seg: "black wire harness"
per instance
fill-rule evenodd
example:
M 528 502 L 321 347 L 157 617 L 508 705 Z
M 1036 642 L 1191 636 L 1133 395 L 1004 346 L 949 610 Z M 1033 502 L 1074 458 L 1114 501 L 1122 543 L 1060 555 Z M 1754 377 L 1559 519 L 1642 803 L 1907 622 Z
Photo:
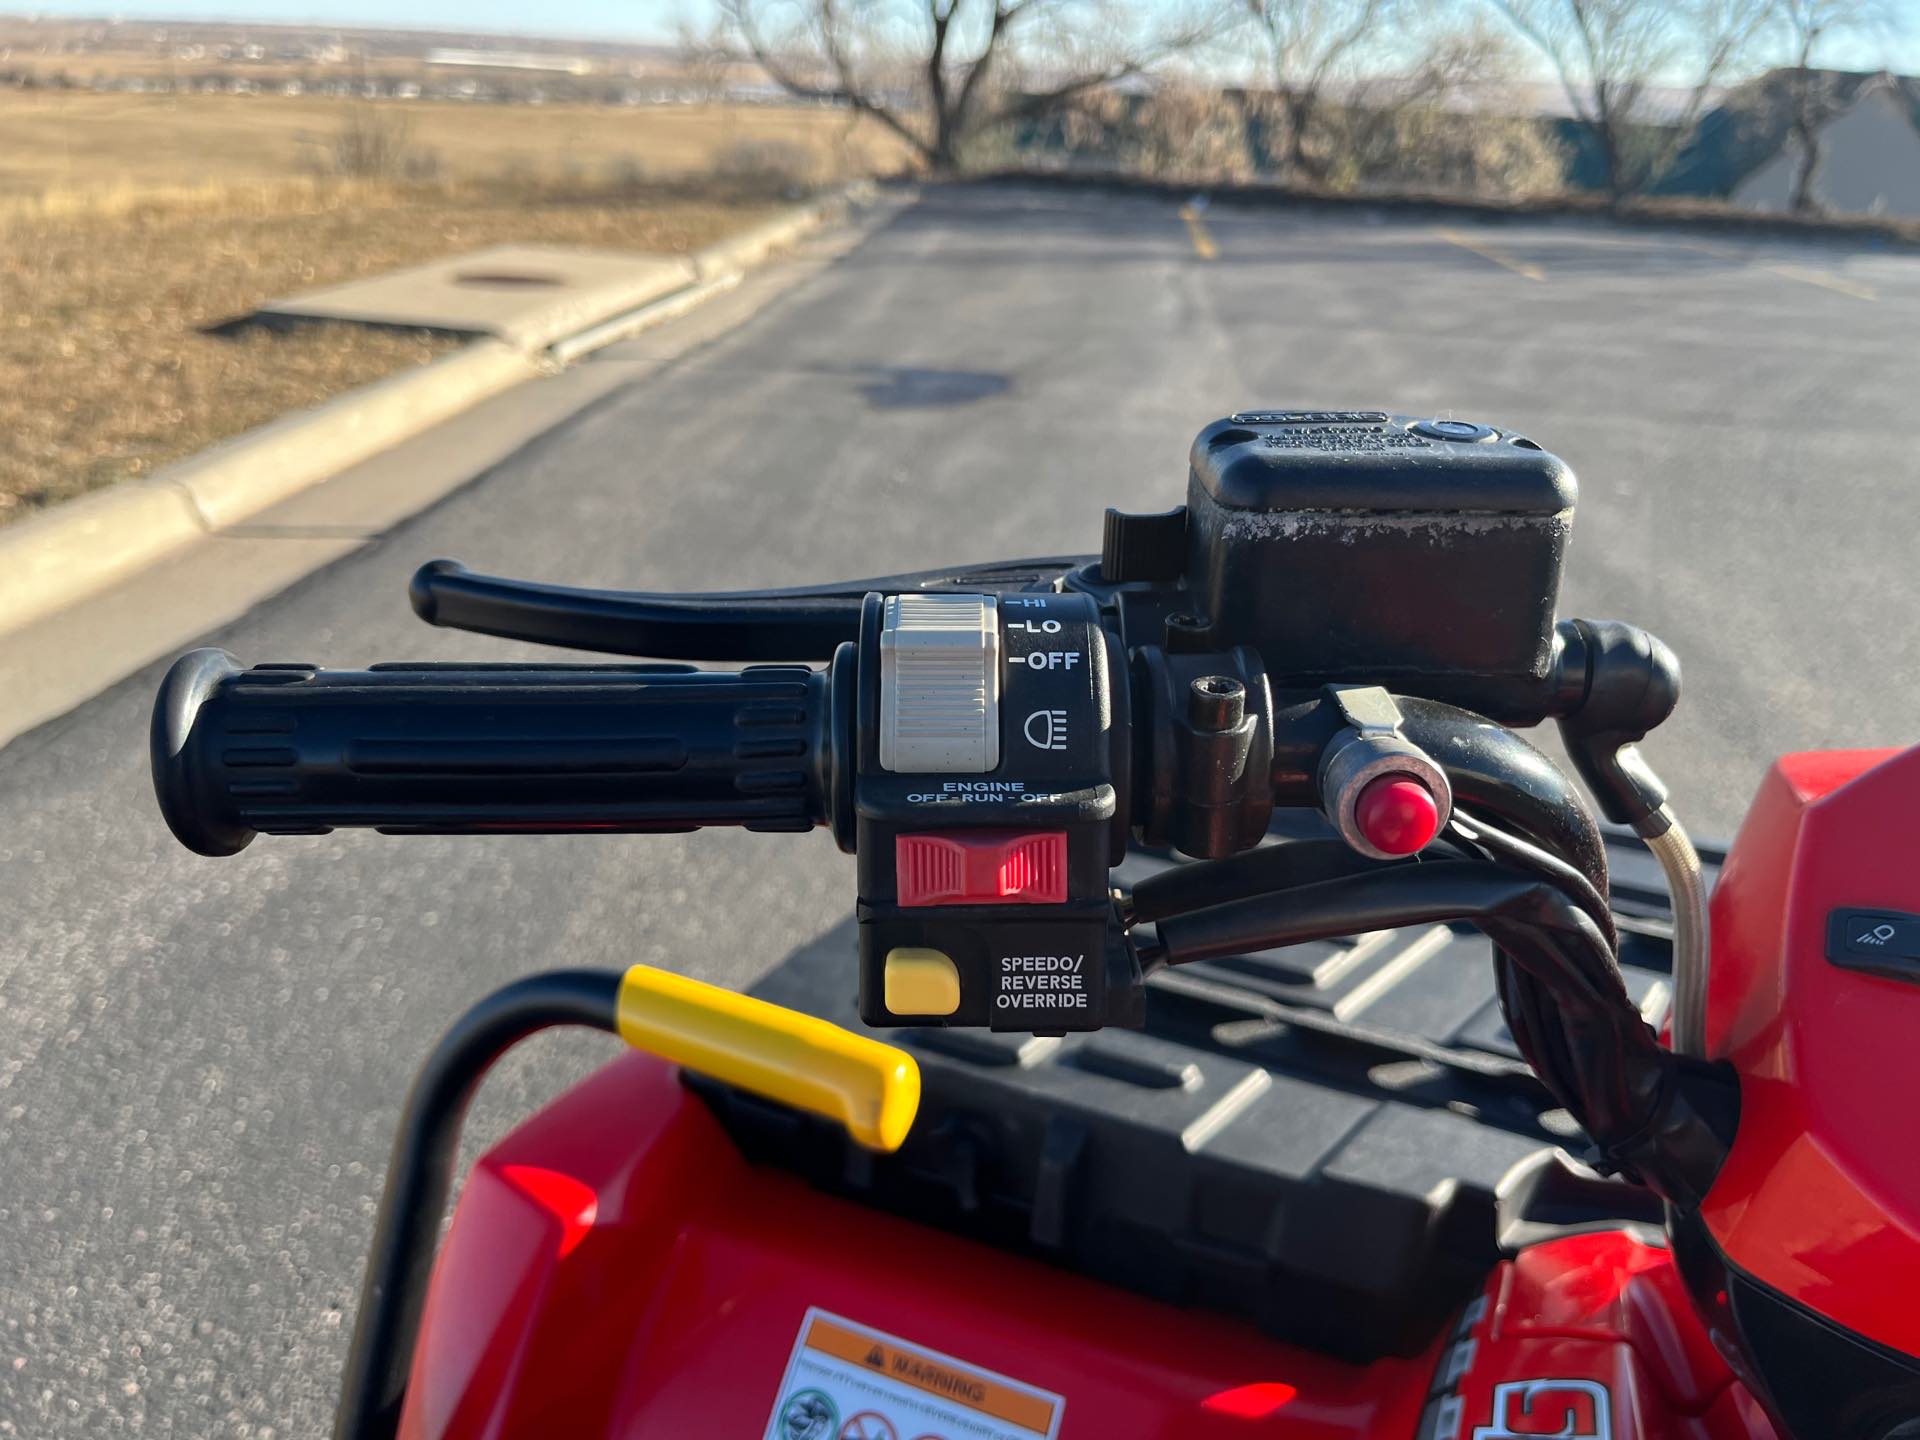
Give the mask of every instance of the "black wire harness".
M 1308 882 L 1157 916 L 1155 939 L 1142 946 L 1141 960 L 1151 968 L 1369 931 L 1440 922 L 1468 922 L 1485 932 L 1496 946 L 1500 1001 L 1519 1050 L 1549 1090 L 1593 1137 L 1600 1165 L 1642 1182 L 1670 1201 L 1683 1205 L 1703 1194 L 1731 1136 L 1731 1098 L 1716 1068 L 1685 1060 L 1666 1049 L 1627 994 L 1618 966 L 1612 922 L 1602 896 L 1579 870 L 1547 851 L 1471 818 L 1462 818 L 1452 856 L 1321 879 L 1324 858 L 1302 867 Z M 1262 867 L 1275 879 L 1286 867 L 1277 857 Z M 1195 896 L 1206 894 L 1198 879 L 1186 882 Z

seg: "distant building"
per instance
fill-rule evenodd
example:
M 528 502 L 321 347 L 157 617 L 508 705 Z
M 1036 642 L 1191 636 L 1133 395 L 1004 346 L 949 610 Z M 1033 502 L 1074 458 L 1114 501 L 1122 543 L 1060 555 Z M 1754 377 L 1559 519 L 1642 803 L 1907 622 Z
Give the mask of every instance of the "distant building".
M 593 62 L 585 57 L 528 52 L 439 48 L 426 51 L 425 62 L 429 65 L 521 70 L 583 76 L 593 72 Z
M 1808 74 L 1821 154 L 1812 189 L 1821 206 L 1834 213 L 1920 216 L 1920 79 L 1889 74 L 1815 70 Z M 1793 134 L 1794 86 L 1800 72 L 1781 69 L 1728 94 L 1720 105 L 1703 117 L 1673 167 L 1656 188 L 1660 194 L 1714 196 L 1760 212 L 1788 209 L 1802 151 Z

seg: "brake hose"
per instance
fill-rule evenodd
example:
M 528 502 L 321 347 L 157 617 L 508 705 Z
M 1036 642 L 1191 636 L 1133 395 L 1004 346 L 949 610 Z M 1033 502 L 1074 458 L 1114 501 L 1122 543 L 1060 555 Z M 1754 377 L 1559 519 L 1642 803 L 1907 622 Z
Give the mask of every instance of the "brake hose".
M 1674 991 L 1671 1032 L 1672 1048 L 1678 1053 L 1705 1059 L 1705 1023 L 1710 952 L 1710 935 L 1705 882 L 1698 853 L 1669 807 L 1664 805 L 1634 827 L 1660 865 L 1668 888 L 1673 919 L 1672 972 Z

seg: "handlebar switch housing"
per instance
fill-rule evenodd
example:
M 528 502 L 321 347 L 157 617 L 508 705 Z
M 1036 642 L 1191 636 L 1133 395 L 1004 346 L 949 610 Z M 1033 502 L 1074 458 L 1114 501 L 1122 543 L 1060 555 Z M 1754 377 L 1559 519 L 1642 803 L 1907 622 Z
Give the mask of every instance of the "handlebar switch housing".
M 1084 594 L 1019 592 L 977 597 L 943 596 L 939 615 L 875 593 L 863 607 L 860 654 L 932 657 L 860 667 L 854 797 L 861 1016 L 869 1026 L 952 1025 L 1049 1034 L 1139 1021 L 1142 983 L 1114 920 L 1107 870 L 1126 830 L 1120 802 L 1128 698 L 1095 602 Z M 985 724 L 993 743 L 941 746 L 941 731 L 974 737 Z M 904 714 L 920 729 L 910 745 L 895 735 Z M 983 616 L 994 633 L 978 635 Z

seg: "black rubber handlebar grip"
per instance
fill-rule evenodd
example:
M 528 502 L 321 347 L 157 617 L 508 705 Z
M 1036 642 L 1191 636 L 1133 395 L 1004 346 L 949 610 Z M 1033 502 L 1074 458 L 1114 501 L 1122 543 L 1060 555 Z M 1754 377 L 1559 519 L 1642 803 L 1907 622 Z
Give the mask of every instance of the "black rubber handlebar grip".
M 803 666 L 769 665 L 722 673 L 671 665 L 585 666 L 535 664 L 399 665 L 340 672 L 301 664 L 242 668 L 224 651 L 202 648 L 176 661 L 160 688 L 152 721 L 151 760 L 159 806 L 177 839 L 202 855 L 235 854 L 257 834 L 321 834 L 340 827 L 370 827 L 390 833 L 662 832 L 728 825 L 761 830 L 803 830 L 825 822 L 832 760 L 827 676 Z

